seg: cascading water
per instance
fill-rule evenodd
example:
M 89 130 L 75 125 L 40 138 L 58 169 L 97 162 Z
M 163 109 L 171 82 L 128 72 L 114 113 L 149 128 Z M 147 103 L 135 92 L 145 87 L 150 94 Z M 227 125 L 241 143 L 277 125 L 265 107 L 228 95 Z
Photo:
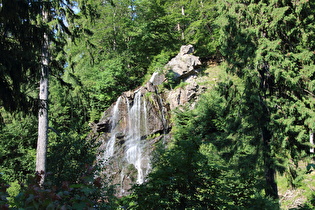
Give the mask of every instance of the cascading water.
M 110 130 L 111 136 L 106 145 L 106 148 L 104 154 L 104 158 L 105 162 L 111 157 L 113 156 L 114 152 L 115 145 L 116 135 L 118 132 L 117 125 L 119 121 L 120 116 L 119 109 L 120 104 L 122 99 L 122 97 L 119 97 L 112 111 L 111 126 L 111 132 Z
M 159 75 L 159 73 L 158 72 L 154 72 L 149 81 L 151 83 L 153 83 L 155 79 L 155 77 Z
M 136 183 L 141 184 L 145 181 L 145 177 L 149 172 L 151 167 L 150 164 L 150 148 L 149 141 L 142 139 L 150 133 L 150 130 L 148 122 L 150 117 L 148 107 L 153 106 L 143 96 L 143 94 L 146 90 L 140 88 L 132 94 L 134 96 L 124 95 L 120 96 L 111 111 L 110 128 L 110 137 L 106 144 L 103 159 L 105 164 L 115 165 L 115 167 L 120 166 L 120 179 L 119 177 L 121 188 L 120 193 L 124 194 L 124 189 L 130 178 L 136 176 Z M 122 157 L 124 161 L 117 161 L 116 155 Z M 120 143 L 119 147 L 115 148 L 116 143 Z M 164 121 L 164 116 L 162 112 L 162 121 Z M 117 138 L 123 138 L 116 142 Z M 133 167 L 128 167 L 133 164 Z
M 147 120 L 145 102 L 141 100 L 141 91 L 139 90 L 135 92 L 133 104 L 128 111 L 128 129 L 126 143 L 126 158 L 129 164 L 133 164 L 137 171 L 137 183 L 142 184 L 144 181 L 144 168 L 148 168 L 148 165 L 143 165 L 143 151 L 144 146 L 141 140 L 142 134 L 146 134 Z

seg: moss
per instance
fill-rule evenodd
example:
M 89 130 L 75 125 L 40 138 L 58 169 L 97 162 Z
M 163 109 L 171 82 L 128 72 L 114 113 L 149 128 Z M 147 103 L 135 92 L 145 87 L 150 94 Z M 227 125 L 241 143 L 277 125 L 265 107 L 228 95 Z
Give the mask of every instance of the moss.
M 183 88 L 189 84 L 190 83 L 185 82 L 181 82 L 173 89 Z
M 148 135 L 146 139 L 147 140 L 151 140 L 156 138 L 162 135 L 159 133 L 154 133 L 149 135 Z
M 155 93 L 151 92 L 146 92 L 144 96 L 145 100 L 146 100 L 153 104 L 154 102 L 153 95 L 155 95 Z

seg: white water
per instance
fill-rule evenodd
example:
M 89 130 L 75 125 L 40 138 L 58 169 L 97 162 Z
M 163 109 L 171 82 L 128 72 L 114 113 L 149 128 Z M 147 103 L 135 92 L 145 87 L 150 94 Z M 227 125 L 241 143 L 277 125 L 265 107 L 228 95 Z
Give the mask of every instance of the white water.
M 116 135 L 118 131 L 117 132 L 117 128 L 116 128 L 119 121 L 120 115 L 119 110 L 119 106 L 121 102 L 121 97 L 119 97 L 114 107 L 113 108 L 112 112 L 111 125 L 111 129 L 110 134 L 111 132 L 111 137 L 108 141 L 106 145 L 106 148 L 104 154 L 104 158 L 105 162 L 111 157 L 113 156 L 115 147 L 114 147 L 115 145 Z
M 158 72 L 154 72 L 151 77 L 149 81 L 152 83 L 154 82 L 155 78 L 159 73 Z
M 115 145 L 116 137 L 117 133 L 122 132 L 118 129 L 120 129 L 119 123 L 121 116 L 119 112 L 119 107 L 121 103 L 125 103 L 127 108 L 128 114 L 128 126 L 126 126 L 126 130 L 124 132 L 126 135 L 125 143 L 126 147 L 125 154 L 125 158 L 129 164 L 133 164 L 137 172 L 137 183 L 140 184 L 144 183 L 145 176 L 148 172 L 150 168 L 150 162 L 148 158 L 144 153 L 144 141 L 141 140 L 141 137 L 146 135 L 148 131 L 147 125 L 148 125 L 147 105 L 145 100 L 143 100 L 140 89 L 139 91 L 135 91 L 133 102 L 131 104 L 127 97 L 119 97 L 115 105 L 112 110 L 111 125 L 111 131 L 110 129 L 111 136 L 106 145 L 104 156 L 105 163 L 114 155 L 115 149 Z M 122 169 L 121 174 L 121 180 L 123 180 L 125 171 L 126 170 Z M 126 101 L 122 102 L 122 98 Z
M 141 185 L 144 181 L 144 168 L 149 167 L 143 165 L 143 143 L 141 142 L 141 138 L 142 134 L 145 134 L 147 125 L 146 106 L 145 102 L 142 102 L 141 97 L 141 91 L 137 91 L 135 94 L 133 104 L 129 109 L 128 114 L 128 128 L 126 143 L 126 158 L 129 164 L 133 164 L 137 171 L 137 183 Z

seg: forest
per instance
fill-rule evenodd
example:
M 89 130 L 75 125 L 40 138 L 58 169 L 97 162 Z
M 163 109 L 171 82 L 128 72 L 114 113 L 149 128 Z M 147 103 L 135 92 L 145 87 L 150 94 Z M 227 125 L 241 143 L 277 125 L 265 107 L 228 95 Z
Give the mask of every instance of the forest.
M 0 209 L 267 209 L 315 209 L 314 158 L 315 98 L 315 1 L 311 0 L 0 0 Z M 98 175 L 100 166 L 95 164 L 98 145 L 91 137 L 91 124 L 98 122 L 103 112 L 113 104 L 122 93 L 144 84 L 153 73 L 162 69 L 169 60 L 176 55 L 181 46 L 192 44 L 205 69 L 214 68 L 207 64 L 215 63 L 215 71 L 219 78 L 210 90 L 202 95 L 195 108 L 177 111 L 172 118 L 172 138 L 168 146 L 158 145 L 152 160 L 152 169 L 145 182 L 133 185 L 129 195 L 121 197 L 116 195 L 114 186 Z M 299 202 L 289 205 L 285 196 L 289 193 L 297 193 Z M 175 88 L 176 84 L 171 82 L 169 88 Z

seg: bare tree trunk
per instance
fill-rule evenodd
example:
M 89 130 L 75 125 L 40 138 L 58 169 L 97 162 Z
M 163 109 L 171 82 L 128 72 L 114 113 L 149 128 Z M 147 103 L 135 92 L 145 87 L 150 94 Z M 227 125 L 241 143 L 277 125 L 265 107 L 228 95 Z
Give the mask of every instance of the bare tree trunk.
M 185 37 L 184 34 L 185 26 L 181 27 L 180 22 L 178 22 L 177 25 L 177 31 L 179 31 L 180 32 L 181 30 L 181 38 L 183 41 Z M 181 15 L 184 16 L 185 16 L 185 9 L 183 5 L 181 8 Z
M 310 133 L 310 143 L 312 146 L 310 148 L 310 153 L 314 153 L 314 145 L 313 147 L 314 143 L 314 134 L 313 129 Z
M 43 36 L 42 55 L 42 62 L 40 82 L 39 93 L 39 102 L 38 125 L 38 139 L 37 143 L 36 166 L 36 172 L 39 173 L 42 177 L 39 184 L 42 186 L 44 182 L 45 178 L 46 168 L 46 158 L 48 139 L 48 97 L 49 79 L 48 81 L 49 73 L 49 66 L 48 68 L 49 60 L 49 54 L 48 49 L 49 43 L 48 36 L 45 32 Z M 48 11 L 43 7 L 43 18 L 45 22 L 48 20 Z
M 181 11 L 182 16 L 185 16 L 185 11 L 184 6 L 182 6 Z M 183 41 L 185 37 L 184 34 L 184 30 L 185 26 L 184 25 L 182 32 L 181 36 L 182 34 L 182 39 Z

